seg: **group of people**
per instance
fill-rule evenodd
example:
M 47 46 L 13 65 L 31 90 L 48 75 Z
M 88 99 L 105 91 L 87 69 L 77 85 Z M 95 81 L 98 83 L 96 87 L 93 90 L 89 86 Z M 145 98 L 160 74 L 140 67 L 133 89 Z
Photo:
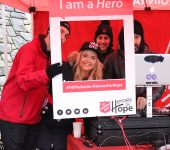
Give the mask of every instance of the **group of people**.
M 116 79 L 125 78 L 125 59 L 124 52 L 125 48 L 124 43 L 124 28 L 122 27 L 120 32 L 118 38 L 119 47 L 117 51 L 114 51 L 114 53 L 109 54 L 104 62 L 105 71 L 104 72 L 104 79 Z M 141 24 L 138 20 L 134 20 L 134 53 L 137 54 L 150 54 L 154 52 L 150 50 L 149 47 L 145 41 L 144 36 L 144 32 L 143 28 Z M 136 103 L 137 108 L 139 111 L 144 109 L 146 106 L 147 101 L 146 96 L 146 87 L 136 87 L 136 99 L 137 99 Z M 153 105 L 155 101 L 160 98 L 165 90 L 165 86 L 160 86 L 162 87 L 153 87 L 152 95 Z
M 124 40 L 124 29 L 122 28 L 118 37 L 119 47 L 115 52 L 113 49 L 113 34 L 112 29 L 108 20 L 103 20 L 99 26 L 98 26 L 94 36 L 94 41 L 88 41 L 83 44 L 79 51 L 72 53 L 68 56 L 68 62 L 57 63 L 53 64 L 50 63 L 50 35 L 49 30 L 46 35 L 40 34 L 31 41 L 20 48 L 15 58 L 6 82 L 5 82 L 0 103 L 0 127 L 1 135 L 5 149 L 6 150 L 67 150 L 67 135 L 72 132 L 72 124 L 75 119 L 65 119 L 57 120 L 53 119 L 52 98 L 52 86 L 52 78 L 57 75 L 63 73 L 63 80 L 67 81 L 88 80 L 113 79 L 125 78 Z M 151 53 L 144 39 L 144 33 L 143 28 L 139 21 L 135 20 L 134 23 L 134 29 L 135 53 Z M 146 106 L 146 88 L 137 88 L 137 109 L 144 109 Z M 62 44 L 66 41 L 70 34 L 70 25 L 67 21 L 63 21 L 60 23 L 61 43 Z M 153 89 L 153 102 L 160 97 L 164 91 L 164 87 L 163 87 Z

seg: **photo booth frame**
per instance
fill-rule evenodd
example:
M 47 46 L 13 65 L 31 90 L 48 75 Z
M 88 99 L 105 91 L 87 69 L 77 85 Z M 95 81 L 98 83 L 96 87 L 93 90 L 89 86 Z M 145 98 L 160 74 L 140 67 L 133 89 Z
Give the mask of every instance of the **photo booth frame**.
M 88 117 L 101 116 L 126 115 L 131 114 L 135 114 L 136 112 L 135 84 L 134 44 L 133 24 L 133 20 L 132 7 L 127 7 L 126 11 L 122 13 L 121 9 L 114 11 L 116 15 L 110 15 L 114 12 L 110 9 L 110 12 L 104 13 L 106 8 L 103 8 L 103 14 L 98 15 L 94 10 L 90 16 L 88 13 L 89 9 L 85 14 L 88 14 L 88 16 L 82 14 L 80 10 L 80 16 L 77 15 L 73 16 L 75 10 L 69 14 L 66 9 L 65 11 L 59 9 L 53 6 L 60 6 L 64 4 L 67 4 L 67 0 L 64 0 L 63 4 L 57 5 L 53 4 L 52 11 L 50 17 L 50 26 L 51 48 L 51 57 L 52 63 L 62 62 L 62 52 L 60 36 L 60 21 L 83 21 L 104 20 L 122 20 L 124 27 L 125 57 L 125 71 L 126 79 L 97 80 L 91 81 L 83 81 L 63 82 L 62 78 L 62 74 L 58 75 L 53 78 L 53 99 L 54 117 L 55 119 L 70 118 Z M 131 1 L 122 1 L 124 7 L 130 4 Z M 69 86 L 71 90 L 64 92 L 63 88 L 64 89 L 69 89 Z M 55 14 L 55 10 L 60 10 L 61 11 L 56 13 Z M 83 11 L 84 13 L 87 8 L 84 8 Z M 94 4 L 98 1 L 93 0 Z M 73 91 L 73 87 L 77 87 Z M 65 12 L 66 16 L 63 18 Z M 61 14 L 63 16 L 57 16 Z

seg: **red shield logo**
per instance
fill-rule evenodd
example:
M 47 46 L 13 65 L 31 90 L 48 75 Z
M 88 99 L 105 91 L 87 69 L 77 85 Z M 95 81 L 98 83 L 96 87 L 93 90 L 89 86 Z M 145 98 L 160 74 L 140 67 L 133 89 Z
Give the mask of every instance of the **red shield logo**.
M 100 102 L 100 111 L 104 113 L 110 112 L 110 101 L 102 101 L 104 102 Z

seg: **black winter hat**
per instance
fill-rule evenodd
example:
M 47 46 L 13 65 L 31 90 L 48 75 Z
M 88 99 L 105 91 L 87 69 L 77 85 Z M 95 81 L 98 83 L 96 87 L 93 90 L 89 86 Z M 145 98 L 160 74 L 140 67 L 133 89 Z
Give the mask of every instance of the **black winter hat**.
M 118 38 L 118 42 L 121 50 L 124 50 L 124 27 L 122 27 L 119 34 Z
M 138 20 L 134 20 L 134 34 L 137 34 L 143 37 L 144 36 L 144 32 L 143 28 L 141 24 Z
M 71 29 L 69 22 L 65 21 L 61 21 L 63 22 L 60 22 L 60 26 L 62 26 L 66 28 L 69 32 L 70 35 L 70 27 Z M 50 28 L 49 26 L 45 35 L 46 36 L 47 36 L 50 30 Z
M 134 20 L 134 34 L 137 34 L 141 36 L 142 38 L 142 43 L 144 40 L 144 31 L 142 26 L 140 22 L 136 20 Z M 119 34 L 118 39 L 119 44 L 120 48 L 124 50 L 124 27 L 122 27 Z
M 105 34 L 109 36 L 110 38 L 110 43 L 109 47 L 110 49 L 113 45 L 113 36 L 112 29 L 110 25 L 110 21 L 108 20 L 102 20 L 101 23 L 97 28 L 96 33 L 95 31 L 94 41 L 96 42 L 97 37 L 101 34 Z
M 69 22 L 65 21 L 61 21 L 60 24 L 60 26 L 62 26 L 66 28 L 69 32 L 70 35 L 70 27 L 71 29 Z
M 138 20 L 134 20 L 134 34 L 137 34 L 141 36 L 141 42 L 138 49 L 135 53 L 144 53 L 144 49 L 146 45 L 147 47 L 147 44 L 145 42 L 144 35 L 144 31 L 142 25 Z
M 90 50 L 96 53 L 97 55 L 99 60 L 101 61 L 102 57 L 100 53 L 100 48 L 98 44 L 94 42 L 85 42 L 80 49 L 80 51 Z

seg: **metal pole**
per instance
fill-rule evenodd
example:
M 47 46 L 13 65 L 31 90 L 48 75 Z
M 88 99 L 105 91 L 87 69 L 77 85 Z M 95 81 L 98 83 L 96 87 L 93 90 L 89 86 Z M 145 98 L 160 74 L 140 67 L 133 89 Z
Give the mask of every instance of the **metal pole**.
M 33 16 L 34 18 L 34 13 L 32 11 L 31 14 L 31 38 L 33 38 L 34 34 L 34 19 Z

